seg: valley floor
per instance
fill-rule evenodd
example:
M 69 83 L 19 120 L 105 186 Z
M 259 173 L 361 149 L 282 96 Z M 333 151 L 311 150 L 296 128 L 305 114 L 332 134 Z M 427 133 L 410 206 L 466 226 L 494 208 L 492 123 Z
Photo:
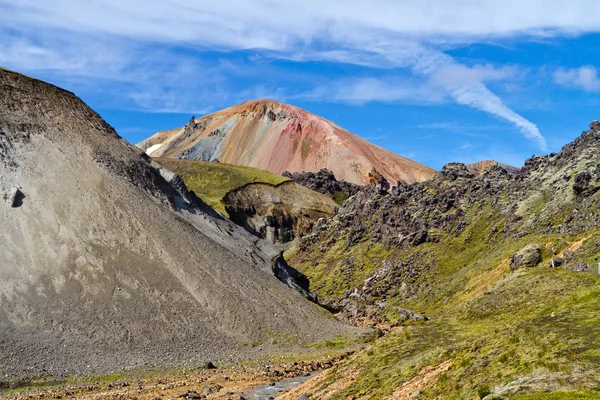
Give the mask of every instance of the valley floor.
M 214 369 L 204 369 L 186 370 L 168 373 L 134 372 L 106 377 L 88 378 L 36 387 L 32 386 L 25 388 L 10 390 L 0 394 L 0 398 L 11 399 L 110 399 L 203 399 L 253 399 L 262 398 L 256 392 L 268 392 L 274 395 L 280 394 L 305 381 L 321 374 L 325 370 L 343 361 L 347 354 L 337 351 L 313 360 L 296 362 L 292 361 L 263 364 L 240 364 L 225 366 Z

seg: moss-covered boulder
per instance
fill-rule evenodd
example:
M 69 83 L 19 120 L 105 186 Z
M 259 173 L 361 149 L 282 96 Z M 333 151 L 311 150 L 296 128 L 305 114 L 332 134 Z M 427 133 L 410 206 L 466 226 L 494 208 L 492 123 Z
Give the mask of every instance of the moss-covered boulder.
M 530 244 L 513 255 L 511 259 L 511 269 L 515 269 L 523 267 L 534 267 L 540 263 L 542 259 L 542 247 L 538 244 Z

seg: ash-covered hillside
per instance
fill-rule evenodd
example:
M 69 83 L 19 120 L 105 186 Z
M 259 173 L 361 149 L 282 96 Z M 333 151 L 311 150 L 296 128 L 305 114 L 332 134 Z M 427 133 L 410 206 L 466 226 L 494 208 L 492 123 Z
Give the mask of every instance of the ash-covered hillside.
M 72 93 L 13 72 L 0 69 L 0 208 L 0 375 L 5 376 L 36 376 L 106 372 L 123 367 L 193 365 L 203 361 L 242 359 L 265 353 L 269 354 L 356 332 L 331 318 L 326 312 L 277 280 L 272 272 L 279 253 L 229 221 L 223 219 L 186 189 L 179 178 L 151 161 L 143 152 L 121 139 L 114 130 Z

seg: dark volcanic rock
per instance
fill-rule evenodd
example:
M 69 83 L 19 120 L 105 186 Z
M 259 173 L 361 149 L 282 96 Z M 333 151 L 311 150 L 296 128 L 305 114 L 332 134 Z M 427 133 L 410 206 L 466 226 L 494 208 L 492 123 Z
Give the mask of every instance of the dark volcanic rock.
M 479 162 L 467 165 L 467 170 L 475 176 L 479 176 L 480 175 L 487 172 L 492 169 L 502 169 L 507 173 L 513 175 L 517 175 L 520 171 L 520 169 L 509 165 L 500 163 L 496 161 L 490 160 L 484 160 Z
M 595 186 L 591 184 L 593 177 L 592 172 L 584 171 L 577 174 L 574 179 L 573 190 L 576 195 L 585 197 L 589 196 L 593 194 L 600 189 L 600 186 Z M 596 171 L 593 172 L 596 174 Z
M 344 181 L 337 181 L 332 171 L 326 169 L 322 169 L 318 172 L 301 172 L 291 173 L 286 171 L 282 175 L 291 179 L 295 182 L 310 189 L 329 196 L 335 200 L 339 204 L 344 200 L 352 196 L 358 192 L 360 186 L 355 184 Z
M 292 258 L 310 278 L 310 266 L 333 269 L 334 273 L 324 279 L 324 283 L 311 281 L 313 289 L 326 293 L 320 297 L 331 308 L 350 315 L 364 315 L 377 302 L 404 300 L 419 296 L 427 296 L 431 275 L 436 273 L 443 251 L 463 251 L 529 235 L 562 234 L 576 235 L 600 227 L 600 123 L 593 122 L 591 128 L 559 152 L 548 156 L 535 156 L 525 162 L 525 166 L 516 174 L 499 165 L 489 165 L 476 177 L 461 163 L 449 163 L 431 179 L 421 183 L 408 184 L 400 182 L 388 191 L 374 185 L 363 186 L 344 203 L 333 218 L 319 222 L 311 234 L 302 238 L 300 251 Z M 514 255 L 511 268 L 538 265 L 542 259 L 541 246 L 532 246 Z M 364 279 L 363 270 L 378 269 L 376 276 L 368 278 L 363 287 L 347 287 L 348 282 Z M 437 242 L 445 244 L 440 248 L 426 245 Z M 577 261 L 577 257 L 565 257 L 569 264 Z M 344 296 L 339 296 L 340 288 L 349 289 Z M 468 265 L 456 265 L 457 270 Z
M 454 162 L 446 165 L 439 171 L 435 174 L 434 179 L 451 180 L 451 181 L 455 180 L 459 178 L 473 178 L 475 174 L 473 174 L 468 170 L 466 165 L 462 163 L 458 163 Z
M 6 195 L 6 200 L 9 205 L 14 208 L 20 207 L 22 204 L 25 197 L 25 196 L 21 191 L 19 188 L 13 187 Z

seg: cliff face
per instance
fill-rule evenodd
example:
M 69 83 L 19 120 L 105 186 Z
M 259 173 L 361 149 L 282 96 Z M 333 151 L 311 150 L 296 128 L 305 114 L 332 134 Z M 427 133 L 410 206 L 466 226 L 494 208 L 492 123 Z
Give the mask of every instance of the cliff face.
M 314 224 L 321 218 L 328 218 L 333 216 L 338 207 L 336 203 L 326 195 L 315 192 L 293 182 L 288 181 L 277 186 L 260 183 L 253 183 L 229 192 L 223 200 L 227 212 L 232 220 L 260 237 L 265 238 L 274 243 L 285 243 L 302 237 L 311 231 Z
M 120 367 L 161 366 L 248 357 L 259 351 L 247 343 L 265 343 L 274 335 L 290 335 L 301 345 L 348 332 L 346 328 L 331 319 L 321 310 L 272 276 L 279 253 L 233 223 L 222 218 L 186 189 L 179 178 L 151 161 L 146 155 L 119 137 L 114 130 L 72 93 L 0 68 L 0 333 L 0 374 L 46 375 L 106 372 Z M 261 351 L 280 352 L 275 346 L 264 346 Z
M 410 183 L 423 181 L 434 175 L 432 169 L 372 144 L 325 119 L 293 106 L 268 100 L 256 100 L 242 103 L 196 120 L 192 119 L 185 127 L 158 133 L 138 145 L 154 157 L 168 157 L 222 162 L 256 167 L 280 174 L 284 172 L 318 171 L 323 168 L 331 170 L 338 179 L 358 184 L 368 183 L 369 172 L 374 168 L 388 180 L 393 183 L 399 180 Z

